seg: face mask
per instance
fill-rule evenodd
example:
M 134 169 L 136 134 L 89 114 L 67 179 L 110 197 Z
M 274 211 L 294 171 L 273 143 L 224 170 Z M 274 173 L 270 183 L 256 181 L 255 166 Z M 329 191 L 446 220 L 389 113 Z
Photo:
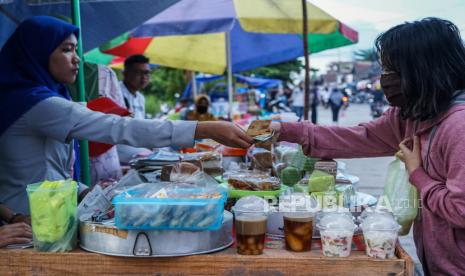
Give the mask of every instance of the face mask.
M 404 96 L 401 91 L 401 81 L 400 76 L 396 73 L 391 73 L 387 74 L 383 74 L 381 75 L 380 84 L 383 90 L 388 102 L 393 106 L 400 107 L 404 106 L 406 104 L 406 100 Z
M 208 107 L 206 106 L 197 106 L 197 112 L 201 114 L 207 113 L 208 109 Z

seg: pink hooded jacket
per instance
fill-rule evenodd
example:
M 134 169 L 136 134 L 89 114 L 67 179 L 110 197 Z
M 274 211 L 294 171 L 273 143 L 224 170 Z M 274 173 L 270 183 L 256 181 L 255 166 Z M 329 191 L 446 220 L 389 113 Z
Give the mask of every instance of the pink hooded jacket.
M 423 166 L 414 171 L 410 176 L 410 182 L 418 188 L 422 204 L 422 208 L 414 223 L 414 237 L 418 255 L 422 263 L 426 275 L 465 275 L 465 104 L 458 104 L 453 106 L 446 112 L 435 119 L 419 123 L 414 134 L 414 121 L 400 119 L 400 109 L 390 108 L 379 119 L 352 127 L 327 127 L 315 125 L 307 122 L 293 123 L 282 123 L 279 140 L 301 144 L 306 154 L 314 157 L 333 158 L 346 158 L 392 156 L 399 150 L 399 143 L 405 138 L 412 137 L 415 133 L 420 137 Z M 431 130 L 437 125 L 436 132 L 431 143 L 427 170 L 425 170 L 425 159 L 428 148 L 428 141 Z

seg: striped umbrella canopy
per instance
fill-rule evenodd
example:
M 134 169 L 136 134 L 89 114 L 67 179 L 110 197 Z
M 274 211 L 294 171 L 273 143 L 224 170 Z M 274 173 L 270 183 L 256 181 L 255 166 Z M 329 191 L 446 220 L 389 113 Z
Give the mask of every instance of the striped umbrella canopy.
M 121 68 L 124 58 L 134 54 L 143 54 L 150 58 L 150 62 L 170 67 L 214 74 L 223 74 L 227 67 L 225 43 L 225 34 L 214 34 L 156 37 L 133 37 L 131 33 L 126 33 L 86 54 L 86 60 L 91 62 L 110 65 Z M 304 55 L 302 44 L 302 36 L 295 34 L 262 34 L 245 32 L 239 26 L 235 26 L 231 33 L 231 64 L 233 73 L 294 59 Z M 309 53 L 316 53 L 326 50 L 353 44 L 358 42 L 358 32 L 338 21 L 338 32 L 327 34 L 308 34 Z
M 307 49 L 303 49 L 302 44 L 308 40 L 310 51 L 320 35 L 327 35 L 328 40 L 320 45 L 326 45 L 315 48 L 313 52 L 322 51 L 330 45 L 338 45 L 327 41 L 344 41 L 343 37 L 348 38 L 349 44 L 357 42 L 358 36 L 356 32 L 341 24 L 337 19 L 305 0 L 181 0 L 135 29 L 126 38 L 127 42 L 132 38 L 148 38 L 139 43 L 148 43 L 143 52 L 150 58 L 152 63 L 171 67 L 216 74 L 228 73 L 228 96 L 231 107 L 233 98 L 232 73 L 289 60 L 302 56 Z M 103 52 L 119 56 L 128 56 L 126 50 L 131 47 L 110 43 L 102 47 Z M 308 30 L 306 37 L 300 36 L 303 26 Z M 303 11 L 308 11 L 304 24 Z M 306 77 L 308 74 L 308 62 L 306 62 Z M 308 95 L 308 86 L 306 86 L 306 95 Z M 230 114 L 232 118 L 232 108 Z
M 138 26 L 169 6 L 180 0 L 80 0 L 80 12 L 82 32 L 83 49 L 87 51 L 92 49 L 113 38 Z M 77 0 L 0 0 L 0 49 L 20 22 L 35 15 L 66 16 L 72 18 L 72 3 Z

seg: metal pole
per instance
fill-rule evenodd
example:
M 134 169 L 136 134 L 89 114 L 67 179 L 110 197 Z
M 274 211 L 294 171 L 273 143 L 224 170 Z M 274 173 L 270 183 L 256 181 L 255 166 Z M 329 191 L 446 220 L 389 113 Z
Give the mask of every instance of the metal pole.
M 198 94 L 198 90 L 196 80 L 196 75 L 195 71 L 191 71 L 191 76 L 192 88 L 193 96 L 194 100 L 196 98 Z
M 310 67 L 308 47 L 308 36 L 307 15 L 307 11 L 306 0 L 302 0 L 303 16 L 303 45 L 304 49 L 305 67 L 305 79 L 304 86 L 305 84 L 304 93 L 304 120 L 308 120 L 309 106 L 309 96 L 310 82 L 309 71 Z
M 226 31 L 226 53 L 227 69 L 228 89 L 229 109 L 229 116 L 232 121 L 233 119 L 233 91 L 232 76 L 232 72 L 231 51 L 231 42 L 230 33 Z
M 83 56 L 82 45 L 82 36 L 80 14 L 80 7 L 79 0 L 72 0 L 72 18 L 73 24 L 77 26 L 80 30 L 78 41 L 78 46 L 77 50 L 80 58 L 81 59 L 77 79 L 78 101 L 81 104 L 85 105 L 86 103 L 85 91 L 84 72 Z M 90 176 L 90 166 L 88 150 L 88 140 L 82 140 L 79 142 L 80 146 L 80 155 L 81 177 L 81 182 L 89 186 L 91 185 Z

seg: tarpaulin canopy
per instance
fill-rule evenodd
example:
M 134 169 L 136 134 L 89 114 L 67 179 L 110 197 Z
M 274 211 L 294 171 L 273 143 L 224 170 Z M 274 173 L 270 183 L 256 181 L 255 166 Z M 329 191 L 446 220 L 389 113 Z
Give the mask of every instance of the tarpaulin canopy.
M 282 84 L 282 81 L 278 79 L 274 79 L 255 77 L 246 76 L 235 74 L 234 76 L 237 82 L 240 83 L 247 84 L 253 87 L 266 89 L 270 88 L 277 87 Z M 197 86 L 206 83 L 224 79 L 224 76 L 220 75 L 214 75 L 212 76 L 198 76 L 194 79 L 196 79 Z M 186 87 L 182 95 L 182 98 L 187 98 L 191 97 L 192 87 L 192 81 L 190 81 Z

